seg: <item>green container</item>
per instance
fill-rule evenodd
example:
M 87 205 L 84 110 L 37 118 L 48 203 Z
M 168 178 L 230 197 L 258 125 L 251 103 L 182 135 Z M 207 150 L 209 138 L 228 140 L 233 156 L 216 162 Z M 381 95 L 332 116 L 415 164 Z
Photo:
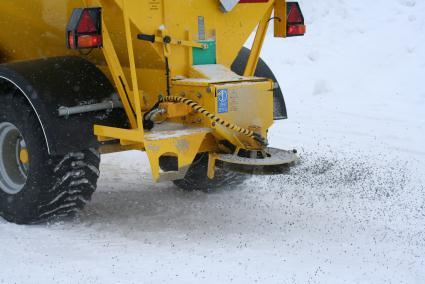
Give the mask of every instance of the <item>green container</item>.
M 193 65 L 201 65 L 212 64 L 216 64 L 216 44 L 215 40 L 206 40 L 204 41 L 199 41 L 199 43 L 205 44 L 209 45 L 207 49 L 193 48 Z

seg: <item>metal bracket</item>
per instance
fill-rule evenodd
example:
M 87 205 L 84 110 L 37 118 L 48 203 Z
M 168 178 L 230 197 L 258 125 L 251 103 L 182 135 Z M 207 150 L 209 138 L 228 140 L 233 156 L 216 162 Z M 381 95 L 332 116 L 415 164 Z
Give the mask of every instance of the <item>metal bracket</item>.
M 153 35 L 142 34 L 138 34 L 137 37 L 140 41 L 141 40 L 147 41 L 153 43 L 158 43 L 175 45 L 189 47 L 203 49 L 208 49 L 208 44 L 205 44 L 192 41 L 176 39 L 171 38 L 170 36 L 166 36 L 162 37 Z

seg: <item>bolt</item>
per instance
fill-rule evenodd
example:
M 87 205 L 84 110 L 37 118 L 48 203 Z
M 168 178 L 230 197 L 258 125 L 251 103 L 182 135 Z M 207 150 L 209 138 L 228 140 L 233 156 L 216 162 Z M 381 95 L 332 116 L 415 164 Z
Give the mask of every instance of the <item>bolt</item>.
M 202 94 L 200 93 L 198 93 L 197 96 L 200 100 L 202 98 Z

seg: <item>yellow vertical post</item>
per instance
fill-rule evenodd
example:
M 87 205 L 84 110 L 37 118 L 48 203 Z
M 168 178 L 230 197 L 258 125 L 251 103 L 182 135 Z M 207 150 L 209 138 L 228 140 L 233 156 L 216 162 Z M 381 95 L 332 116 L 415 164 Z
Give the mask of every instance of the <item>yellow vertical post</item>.
M 130 93 L 127 87 L 128 85 L 127 81 L 123 72 L 122 68 L 110 37 L 109 32 L 105 23 L 102 23 L 103 29 L 103 52 L 111 73 L 125 110 L 127 116 L 129 120 L 130 124 L 132 128 L 138 128 L 136 118 L 133 112 L 132 107 L 133 102 L 130 99 Z
M 189 48 L 187 49 L 188 51 L 188 58 L 189 66 L 193 66 L 193 48 Z M 192 41 L 192 37 L 190 32 L 188 29 L 186 32 L 186 37 L 187 41 L 191 42 Z
M 103 45 L 102 50 L 116 87 L 125 111 L 130 123 L 130 127 L 134 129 L 138 127 L 135 115 L 133 111 L 134 103 L 132 96 L 132 94 L 128 88 L 128 83 L 123 71 L 122 67 L 117 54 L 114 46 L 108 29 L 106 23 L 102 18 L 102 29 Z M 102 6 L 99 0 L 94 0 L 93 3 L 89 3 L 94 6 L 102 7 Z M 85 7 L 89 7 L 89 4 L 87 0 L 83 0 Z
M 287 35 L 287 7 L 286 0 L 275 0 L 274 17 L 274 36 L 280 38 L 285 38 Z
M 138 85 L 137 71 L 136 69 L 133 42 L 131 31 L 130 19 L 128 13 L 126 2 L 128 0 L 123 0 L 123 10 L 125 30 L 129 59 L 131 75 L 134 99 L 134 101 L 137 123 L 138 129 L 143 133 L 143 119 L 141 109 L 140 93 Z
M 271 5 L 269 9 L 266 13 L 262 20 L 260 21 L 251 51 L 246 67 L 244 72 L 244 76 L 254 76 L 260 55 L 260 54 L 264 41 L 267 31 L 269 23 L 274 7 L 274 5 Z
M 217 154 L 213 153 L 209 153 L 209 158 L 208 162 L 207 175 L 209 179 L 214 179 L 215 175 L 215 171 L 216 163 L 218 156 Z

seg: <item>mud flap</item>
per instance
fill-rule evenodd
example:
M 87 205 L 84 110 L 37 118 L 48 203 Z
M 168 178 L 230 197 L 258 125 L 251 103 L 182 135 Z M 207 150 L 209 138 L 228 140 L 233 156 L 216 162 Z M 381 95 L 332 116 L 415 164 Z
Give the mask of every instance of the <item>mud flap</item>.
M 24 95 L 32 107 L 42 127 L 50 155 L 64 155 L 70 152 L 76 152 L 86 149 L 99 147 L 99 143 L 93 132 L 93 124 L 99 124 L 123 128 L 127 128 L 127 118 L 123 109 L 117 109 L 105 111 L 99 111 L 64 117 L 59 117 L 58 110 L 61 106 L 69 107 L 100 103 L 114 96 L 115 90 L 108 79 L 95 65 L 84 59 L 77 57 L 55 57 L 44 59 L 9 63 L 0 65 L 0 86 L 4 88 L 4 92 L 17 90 Z

